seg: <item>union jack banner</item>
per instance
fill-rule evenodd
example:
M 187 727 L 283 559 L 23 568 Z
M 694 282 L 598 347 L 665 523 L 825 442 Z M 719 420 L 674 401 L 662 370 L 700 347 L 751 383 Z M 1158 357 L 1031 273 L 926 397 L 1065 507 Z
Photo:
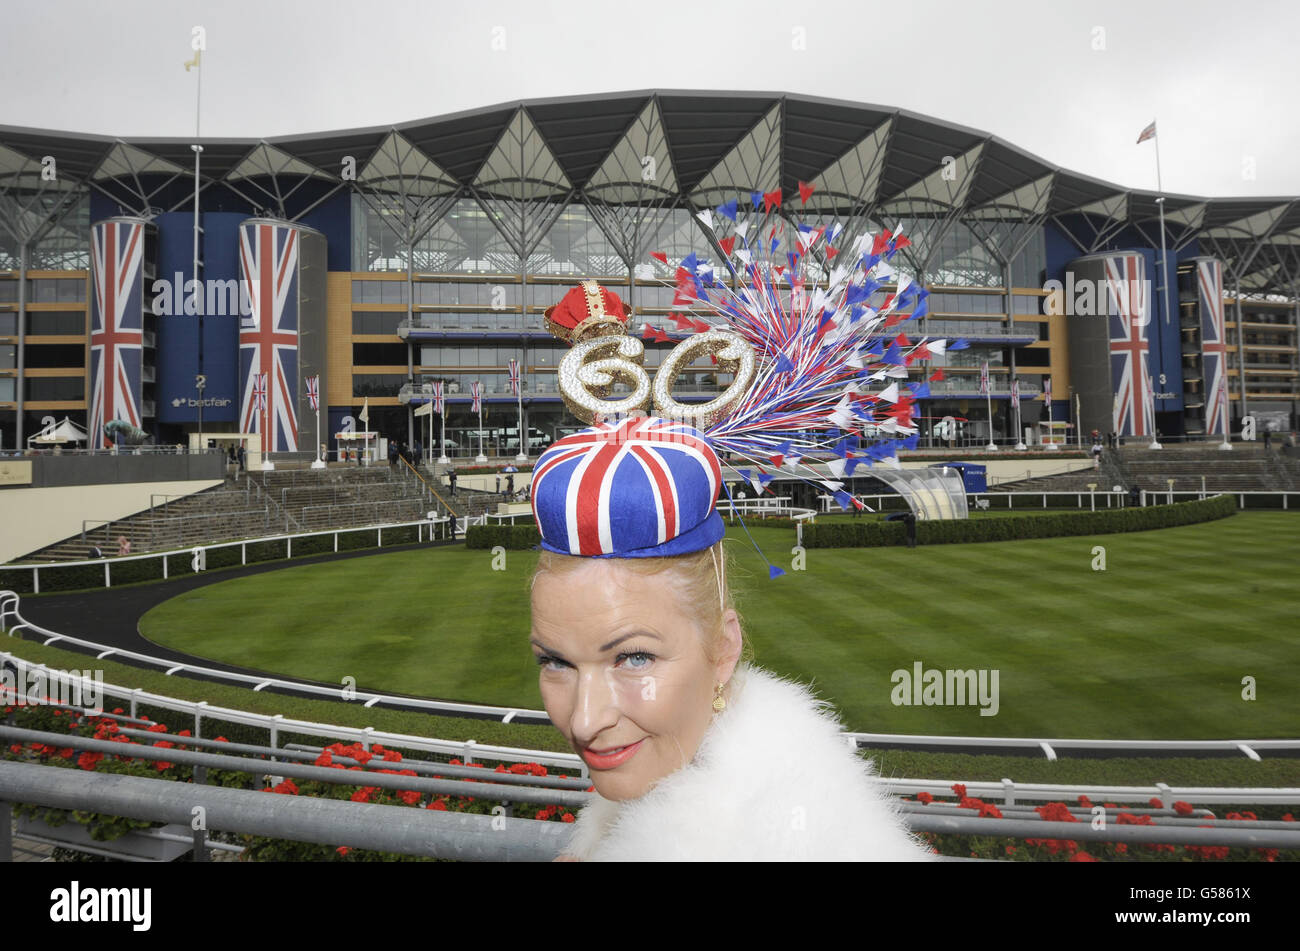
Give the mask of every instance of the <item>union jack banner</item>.
M 1123 436 L 1147 436 L 1154 432 L 1152 391 L 1150 387 L 1147 330 L 1150 303 L 1147 295 L 1143 259 L 1136 253 L 1106 258 L 1105 268 L 1110 300 L 1115 305 L 1109 317 L 1111 377 L 1114 396 L 1113 411 L 1113 430 Z
M 306 382 L 308 399 L 312 410 L 314 411 L 319 410 L 319 375 L 307 378 Z
M 444 381 L 435 381 L 433 384 L 433 395 L 434 411 L 440 415 L 444 413 Z
M 92 261 L 91 356 L 90 377 L 91 399 L 89 445 L 93 448 L 105 448 L 110 444 L 103 427 L 116 418 L 138 428 L 142 426 L 143 290 L 142 266 L 145 224 L 131 221 L 104 221 L 92 227 Z
M 253 390 L 253 395 L 255 407 L 259 414 L 258 419 L 260 422 L 260 414 L 266 407 L 267 385 L 266 374 L 260 373 L 256 375 Z M 259 423 L 256 430 L 260 432 L 262 428 Z
M 1018 378 L 1011 380 L 1010 393 L 1011 406 L 1014 408 L 1019 408 L 1020 399 Z
M 480 412 L 482 407 L 482 397 L 481 382 L 476 380 L 472 382 L 471 388 L 472 396 L 472 412 Z
M 1218 432 L 1228 435 L 1229 415 L 1226 384 L 1227 370 L 1225 316 L 1223 293 L 1222 264 L 1216 259 L 1198 261 L 1197 270 L 1201 333 L 1205 429 L 1206 434 Z
M 516 395 L 520 395 L 520 382 L 519 361 L 515 359 L 509 359 L 509 379 L 511 392 Z
M 241 275 L 251 306 L 251 314 L 240 319 L 241 426 L 244 432 L 253 432 L 254 415 L 259 411 L 252 396 L 258 375 L 265 376 L 268 386 L 265 396 L 269 424 L 256 430 L 262 434 L 262 452 L 298 450 L 297 400 L 298 394 L 298 232 L 295 228 L 257 222 L 239 226 Z
M 989 386 L 990 386 L 988 361 L 984 361 L 981 368 L 980 387 L 980 391 L 981 395 L 985 395 L 989 394 Z
M 684 550 L 691 550 L 691 531 L 705 533 L 722 480 L 718 457 L 698 430 L 676 421 L 652 417 L 628 417 L 614 423 L 602 423 L 553 443 L 540 457 L 533 473 L 533 509 L 542 531 L 543 547 L 569 554 L 591 556 L 656 549 L 680 538 Z M 546 543 L 567 540 L 567 550 Z
M 1134 144 L 1140 144 L 1145 141 L 1156 137 L 1156 122 L 1153 120 L 1148 126 L 1143 129 L 1136 143 Z
M 1049 376 L 1044 378 L 1043 398 L 1045 403 L 1050 404 L 1052 400 L 1052 388 L 1051 377 Z

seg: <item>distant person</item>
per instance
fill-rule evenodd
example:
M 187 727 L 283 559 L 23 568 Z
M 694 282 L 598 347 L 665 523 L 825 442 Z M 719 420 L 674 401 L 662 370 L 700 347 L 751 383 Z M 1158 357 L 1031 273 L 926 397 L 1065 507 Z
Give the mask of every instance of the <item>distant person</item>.
M 509 496 L 513 497 L 514 493 L 514 473 L 507 474 L 506 485 L 506 491 Z
M 1271 449 L 1271 429 L 1264 429 L 1264 447 L 1266 451 Z
M 119 536 L 118 540 L 118 557 L 125 557 L 131 555 L 131 542 L 126 536 Z
M 103 551 L 96 545 L 91 545 L 88 552 L 88 559 L 99 559 L 103 557 Z
M 1099 435 L 1094 435 L 1094 440 L 1090 451 L 1094 461 L 1094 469 L 1100 469 L 1100 459 L 1102 454 L 1103 448 Z
M 391 467 L 395 465 L 398 453 L 397 443 L 390 442 L 388 448 L 388 459 Z
M 453 466 L 449 471 L 448 476 L 451 494 L 454 498 L 457 488 L 457 471 Z
M 412 454 L 414 458 L 413 460 L 417 465 L 423 460 L 423 447 L 421 442 L 417 439 L 414 444 Z
M 1141 499 L 1140 490 L 1136 484 L 1130 488 L 1129 495 L 1130 504 L 1135 507 L 1140 505 Z
M 246 471 L 246 447 L 241 443 L 237 452 L 237 463 L 239 471 Z

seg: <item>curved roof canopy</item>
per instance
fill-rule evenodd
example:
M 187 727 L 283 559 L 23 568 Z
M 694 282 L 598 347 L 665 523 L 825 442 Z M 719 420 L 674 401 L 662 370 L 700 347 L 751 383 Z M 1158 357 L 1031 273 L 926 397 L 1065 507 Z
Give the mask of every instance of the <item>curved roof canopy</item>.
M 337 189 L 351 189 L 421 233 L 459 199 L 474 198 L 504 221 L 503 206 L 522 206 L 519 225 L 505 237 L 522 254 L 569 200 L 582 200 L 629 261 L 642 252 L 627 237 L 649 208 L 709 208 L 746 194 L 781 191 L 783 211 L 845 223 L 906 219 L 920 246 L 934 246 L 953 222 L 962 221 L 999 259 L 1014 257 L 1031 232 L 1050 219 L 1085 253 L 1105 249 L 1125 227 L 1135 228 L 1151 245 L 1159 245 L 1159 194 L 1122 187 L 1058 167 L 990 134 L 898 109 L 780 93 L 649 91 L 517 102 L 392 126 L 260 139 L 203 141 L 200 188 L 226 190 L 264 212 L 296 219 Z M 18 242 L 41 238 L 76 198 L 95 188 L 145 216 L 192 201 L 194 154 L 190 140 L 106 137 L 0 126 L 0 227 Z M 1225 198 L 1167 195 L 1164 200 L 1167 246 L 1178 249 L 1194 241 L 1224 261 L 1230 276 L 1252 291 L 1296 296 L 1300 278 L 1300 198 Z M 805 206 L 799 196 L 801 181 L 816 186 Z M 41 175 L 52 159 L 58 176 Z

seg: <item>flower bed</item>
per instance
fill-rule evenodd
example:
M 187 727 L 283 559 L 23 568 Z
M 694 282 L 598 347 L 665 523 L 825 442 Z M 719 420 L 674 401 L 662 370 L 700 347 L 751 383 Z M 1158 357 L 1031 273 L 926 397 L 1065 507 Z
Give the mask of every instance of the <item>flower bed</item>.
M 1261 861 L 1296 860 L 1300 853 L 1269 848 L 1184 845 L 1149 843 L 1079 842 L 1071 839 L 1037 838 L 1016 839 L 994 836 L 921 833 L 937 854 L 999 860 L 1092 862 L 1103 861 Z M 952 789 L 957 808 L 970 810 L 979 817 L 997 819 L 1005 818 L 997 805 L 969 796 L 965 784 L 953 784 Z M 1158 826 L 1157 818 L 1148 813 L 1136 814 L 1113 802 L 1101 803 L 1115 824 Z M 1050 802 L 1033 809 L 1046 822 L 1079 822 L 1066 802 Z M 1224 813 L 1223 818 L 1230 821 L 1260 821 L 1256 812 L 1231 810 Z M 1174 813 L 1180 817 L 1189 816 L 1196 810 L 1191 802 L 1173 802 Z M 921 791 L 913 801 L 927 805 L 949 801 Z M 1096 806 L 1087 796 L 1080 796 L 1075 807 L 1090 810 Z M 1293 813 L 1276 810 L 1281 821 L 1295 822 Z M 1154 809 L 1164 808 L 1160 799 L 1152 798 L 1149 804 Z
M 286 779 L 264 792 L 447 811 L 490 814 L 498 800 L 387 789 L 363 784 L 340 784 Z M 94 858 L 75 849 L 88 841 L 113 842 L 137 830 L 163 825 L 114 816 L 16 803 L 15 813 L 25 825 L 42 825 L 42 834 L 63 838 L 67 846 L 56 854 L 74 862 Z M 164 761 L 144 761 L 121 756 L 36 743 L 7 745 L 2 758 L 97 772 L 193 782 L 193 768 Z M 69 734 L 131 745 L 150 745 L 156 748 L 185 750 L 191 747 L 161 738 L 150 744 L 122 735 L 117 720 L 44 705 L 0 707 L 14 727 Z M 257 836 L 212 834 L 245 847 L 242 861 L 417 861 L 419 857 Z M 378 773 L 417 776 L 414 770 L 402 767 L 403 754 L 373 743 L 368 751 L 362 744 L 335 743 L 325 748 L 312 765 L 359 771 L 377 759 L 386 764 Z M 576 816 L 561 806 L 514 802 L 510 813 L 514 818 L 570 823 Z M 547 768 L 537 763 L 507 764 L 464 763 L 453 757 L 447 765 L 466 765 L 490 772 L 548 776 Z M 255 777 L 240 771 L 208 770 L 206 784 L 253 790 Z M 151 733 L 168 733 L 165 723 L 156 723 L 146 728 Z M 70 823 L 77 827 L 59 837 L 59 828 Z M 350 759 L 361 765 L 342 765 L 334 757 Z M 225 736 L 217 736 L 215 742 L 228 742 Z M 177 736 L 191 736 L 186 729 Z

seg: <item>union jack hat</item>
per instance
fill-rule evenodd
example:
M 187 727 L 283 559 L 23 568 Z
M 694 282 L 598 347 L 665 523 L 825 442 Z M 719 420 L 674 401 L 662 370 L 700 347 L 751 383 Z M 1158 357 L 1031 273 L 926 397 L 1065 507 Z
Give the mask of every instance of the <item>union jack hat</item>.
M 612 558 L 668 557 L 701 551 L 721 540 L 726 529 L 714 506 L 721 487 L 721 466 L 716 454 L 700 431 L 681 423 L 656 417 L 636 416 L 597 425 L 554 442 L 538 459 L 532 480 L 532 504 L 544 550 L 569 555 Z

